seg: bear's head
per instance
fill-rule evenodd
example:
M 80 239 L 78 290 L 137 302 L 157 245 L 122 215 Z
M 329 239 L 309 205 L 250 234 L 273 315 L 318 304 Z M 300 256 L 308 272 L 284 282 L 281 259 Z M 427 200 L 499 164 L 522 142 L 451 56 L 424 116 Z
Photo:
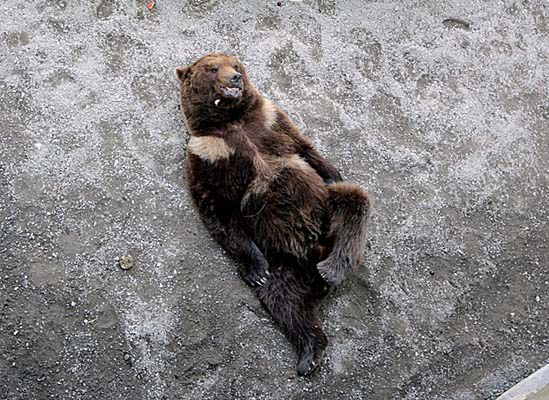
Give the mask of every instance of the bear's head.
M 180 82 L 181 96 L 181 104 L 188 123 L 199 122 L 206 119 L 212 122 L 226 121 L 243 113 L 253 102 L 256 92 L 247 75 L 244 67 L 236 57 L 219 53 L 215 53 L 204 56 L 189 66 L 176 68 L 176 75 Z

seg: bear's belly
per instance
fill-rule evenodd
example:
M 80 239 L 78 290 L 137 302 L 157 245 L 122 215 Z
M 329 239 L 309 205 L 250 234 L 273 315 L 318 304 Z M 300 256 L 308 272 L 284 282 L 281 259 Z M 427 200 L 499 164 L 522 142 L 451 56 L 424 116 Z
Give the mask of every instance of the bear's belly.
M 327 200 L 327 189 L 322 179 L 313 168 L 297 155 L 290 156 L 269 161 L 271 173 L 259 178 L 265 181 L 260 185 L 251 185 L 250 199 L 243 209 L 244 221 L 259 247 L 268 252 L 291 254 L 300 258 L 305 258 L 316 243 L 321 235 Z

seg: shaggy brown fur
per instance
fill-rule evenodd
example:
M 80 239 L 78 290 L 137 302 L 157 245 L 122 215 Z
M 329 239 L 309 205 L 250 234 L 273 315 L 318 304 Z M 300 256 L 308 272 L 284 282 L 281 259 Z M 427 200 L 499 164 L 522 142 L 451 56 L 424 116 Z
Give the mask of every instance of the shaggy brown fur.
M 191 136 L 188 147 L 187 171 L 190 190 L 203 220 L 213 236 L 235 257 L 245 265 L 242 275 L 245 281 L 253 287 L 258 297 L 294 345 L 298 355 L 297 372 L 306 376 L 318 365 L 328 341 L 313 311 L 326 291 L 327 285 L 339 285 L 360 262 L 365 241 L 369 202 L 367 193 L 357 186 L 342 182 L 339 172 L 319 154 L 286 114 L 260 95 L 251 83 L 242 64 L 236 58 L 220 54 L 211 54 L 200 59 L 190 66 L 175 69 L 180 83 L 181 105 Z

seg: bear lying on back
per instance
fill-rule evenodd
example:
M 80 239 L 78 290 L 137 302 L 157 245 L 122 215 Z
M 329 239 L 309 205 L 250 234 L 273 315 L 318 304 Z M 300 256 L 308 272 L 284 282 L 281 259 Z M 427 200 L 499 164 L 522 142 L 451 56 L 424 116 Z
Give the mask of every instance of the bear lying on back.
M 211 53 L 187 67 L 176 68 L 176 73 L 180 83 L 181 105 L 191 136 L 188 146 L 187 169 L 189 187 L 203 221 L 213 236 L 229 253 L 243 263 L 242 276 L 296 348 L 298 357 L 297 370 L 300 375 L 307 375 L 318 365 L 328 341 L 314 312 L 328 285 L 337 286 L 360 264 L 366 236 L 366 223 L 369 211 L 368 194 L 356 185 L 341 182 L 340 173 L 323 158 L 285 113 L 259 94 L 250 81 L 242 64 L 235 57 Z

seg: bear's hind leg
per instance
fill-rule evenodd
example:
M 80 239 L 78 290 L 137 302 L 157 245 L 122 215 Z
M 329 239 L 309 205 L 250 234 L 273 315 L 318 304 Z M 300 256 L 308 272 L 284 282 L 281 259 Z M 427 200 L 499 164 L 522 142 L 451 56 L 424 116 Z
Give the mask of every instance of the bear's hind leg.
M 367 220 L 369 215 L 370 203 L 367 192 L 356 185 L 342 182 L 338 182 L 328 186 L 329 194 L 329 224 L 327 238 L 333 242 L 333 246 L 327 258 L 323 261 L 317 264 L 317 269 L 325 281 L 330 285 L 337 286 L 361 263 L 367 232 Z
M 298 358 L 296 369 L 299 376 L 304 376 L 308 375 L 319 366 L 324 350 L 327 345 L 327 339 L 320 325 L 314 314 L 314 309 L 317 302 L 312 288 L 299 280 L 288 267 L 271 268 L 272 277 L 265 285 L 255 289 L 257 296 L 269 312 L 277 324 L 295 347 Z

